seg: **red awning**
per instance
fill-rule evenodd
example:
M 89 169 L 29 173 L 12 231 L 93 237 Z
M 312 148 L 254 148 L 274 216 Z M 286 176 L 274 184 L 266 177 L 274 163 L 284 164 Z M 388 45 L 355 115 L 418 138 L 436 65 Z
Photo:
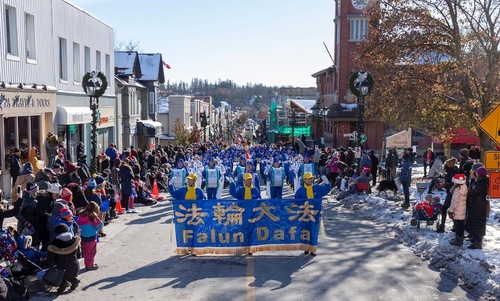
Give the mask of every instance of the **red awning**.
M 435 138 L 433 140 L 434 143 L 441 143 L 460 144 L 479 145 L 480 143 L 480 139 L 475 133 L 469 132 L 465 129 L 461 128 L 462 129 L 456 129 L 450 130 L 450 135 L 451 133 L 452 137 L 450 140 L 440 141 L 439 139 Z

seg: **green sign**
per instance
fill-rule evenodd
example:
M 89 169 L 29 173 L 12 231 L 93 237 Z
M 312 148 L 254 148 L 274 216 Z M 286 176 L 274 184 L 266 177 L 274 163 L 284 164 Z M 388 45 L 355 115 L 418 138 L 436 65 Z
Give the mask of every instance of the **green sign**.
M 294 137 L 297 137 L 302 135 L 309 136 L 311 135 L 311 126 L 296 126 L 294 127 L 293 128 L 293 133 Z M 292 133 L 292 127 L 290 126 L 280 126 L 277 128 L 277 132 L 282 134 L 291 135 Z
M 361 138 L 360 136 L 361 140 L 361 143 L 365 143 L 367 140 L 367 138 L 365 134 L 361 134 Z
M 76 125 L 69 125 L 69 134 L 75 134 L 76 132 Z

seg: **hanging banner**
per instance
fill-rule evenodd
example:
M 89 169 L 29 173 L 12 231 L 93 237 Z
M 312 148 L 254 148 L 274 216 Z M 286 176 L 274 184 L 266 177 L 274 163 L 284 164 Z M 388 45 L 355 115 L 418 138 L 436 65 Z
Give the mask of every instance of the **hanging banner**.
M 185 254 L 190 251 L 199 255 L 204 254 L 235 254 L 254 253 L 260 251 L 280 251 L 299 250 L 316 252 L 321 213 L 321 199 L 298 200 L 294 199 L 282 199 L 278 200 L 203 200 L 197 201 L 173 200 L 174 219 L 177 245 L 176 254 Z

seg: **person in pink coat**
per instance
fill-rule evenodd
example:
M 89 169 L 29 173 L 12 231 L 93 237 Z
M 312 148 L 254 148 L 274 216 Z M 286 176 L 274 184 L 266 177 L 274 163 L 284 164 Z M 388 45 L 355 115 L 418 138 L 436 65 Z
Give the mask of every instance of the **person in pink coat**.
M 456 246 L 462 246 L 464 237 L 464 233 L 466 213 L 466 205 L 468 189 L 466 183 L 466 178 L 465 174 L 455 174 L 452 180 L 454 185 L 451 190 L 452 194 L 451 204 L 448 210 L 448 215 L 453 221 L 456 232 L 456 236 L 449 243 Z

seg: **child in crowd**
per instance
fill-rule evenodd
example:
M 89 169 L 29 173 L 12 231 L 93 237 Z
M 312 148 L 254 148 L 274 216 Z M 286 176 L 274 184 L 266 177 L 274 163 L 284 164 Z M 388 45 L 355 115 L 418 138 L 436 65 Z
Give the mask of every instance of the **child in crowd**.
M 98 265 L 94 263 L 95 256 L 97 252 L 97 239 L 99 230 L 103 227 L 103 222 L 99 218 L 99 206 L 96 202 L 91 201 L 84 210 L 79 213 L 78 224 L 80 227 L 84 262 L 87 271 L 94 270 L 98 270 Z
M 452 193 L 451 204 L 448 210 L 448 215 L 453 221 L 456 232 L 456 236 L 449 243 L 456 246 L 462 246 L 464 237 L 464 233 L 466 212 L 466 205 L 468 189 L 466 183 L 466 178 L 465 174 L 455 174 L 452 180 L 454 184 L 451 190 Z

